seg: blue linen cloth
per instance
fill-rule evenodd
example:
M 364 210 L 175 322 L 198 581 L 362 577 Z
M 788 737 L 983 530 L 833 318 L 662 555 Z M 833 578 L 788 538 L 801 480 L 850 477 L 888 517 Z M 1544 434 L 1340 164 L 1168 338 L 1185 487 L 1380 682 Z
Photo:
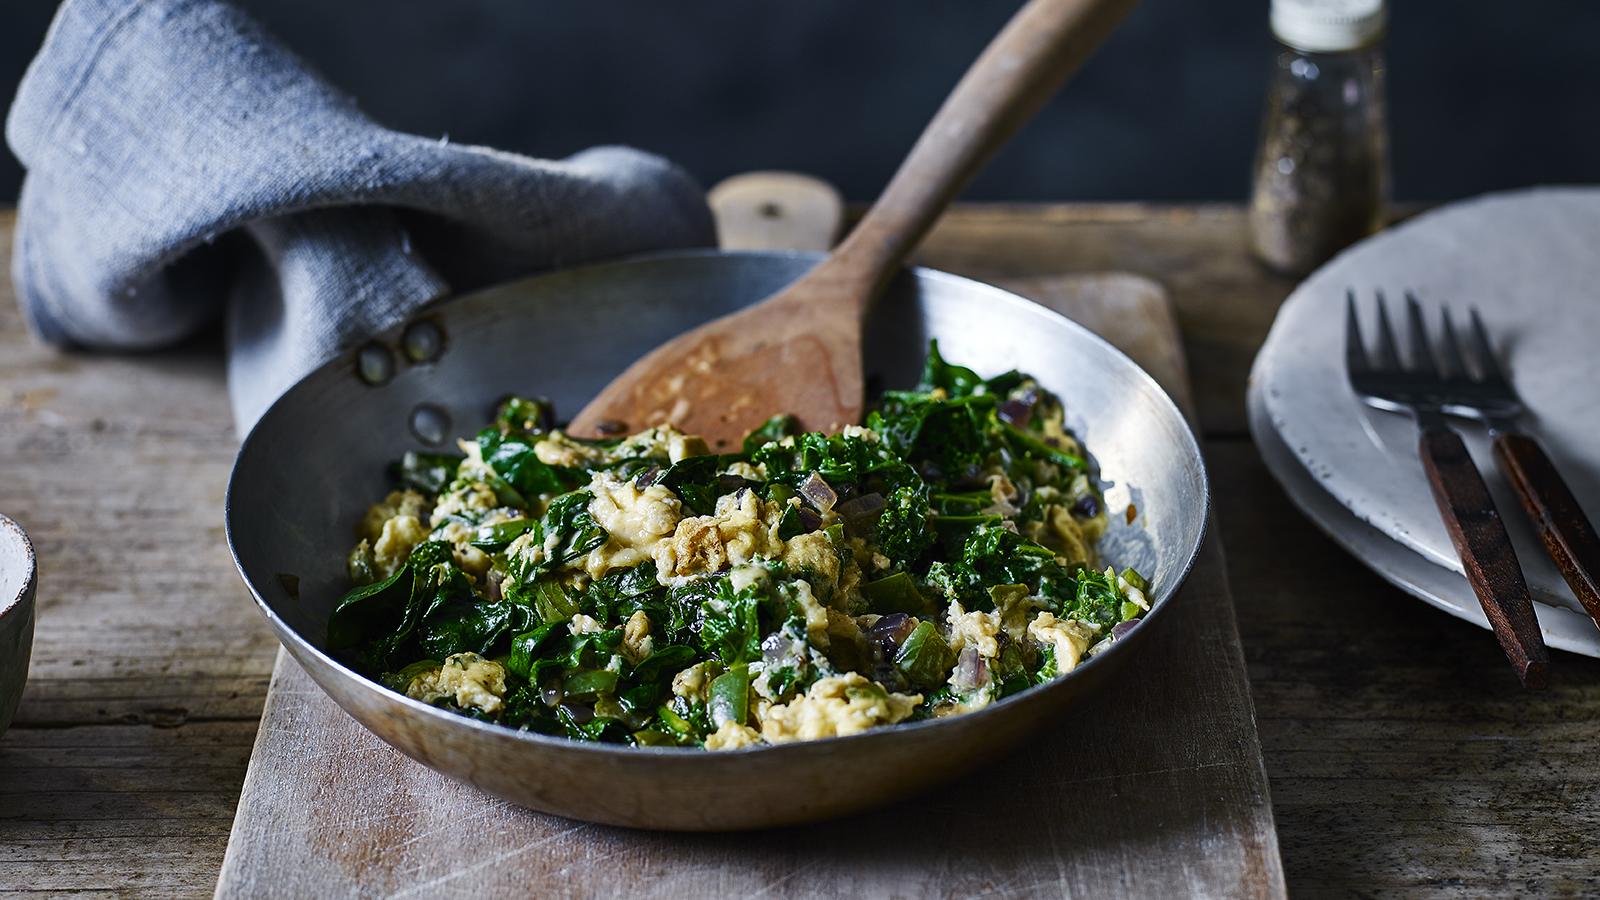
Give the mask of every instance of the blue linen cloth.
M 395 132 L 375 124 L 240 11 L 216 0 L 66 0 L 22 83 L 7 122 L 7 139 L 25 168 L 11 273 L 30 327 L 51 344 L 106 349 L 151 349 L 182 340 L 224 315 L 230 396 L 241 435 L 279 394 L 310 369 L 371 333 L 397 324 L 430 300 L 534 271 L 647 250 L 711 244 L 715 229 L 700 188 L 685 173 L 659 157 L 621 147 L 596 148 L 556 162 Z

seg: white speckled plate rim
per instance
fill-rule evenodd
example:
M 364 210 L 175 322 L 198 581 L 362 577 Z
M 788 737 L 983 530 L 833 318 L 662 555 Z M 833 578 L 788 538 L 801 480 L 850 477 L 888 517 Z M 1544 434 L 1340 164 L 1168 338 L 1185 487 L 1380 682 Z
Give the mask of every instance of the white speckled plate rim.
M 1464 314 L 1469 306 L 1478 307 L 1510 365 L 1518 388 L 1533 414 L 1526 426 L 1540 438 L 1586 510 L 1600 514 L 1600 255 L 1600 188 L 1542 188 L 1487 196 L 1443 207 L 1354 246 L 1307 279 L 1286 301 L 1255 363 L 1251 383 L 1261 392 L 1262 411 L 1288 451 L 1321 487 L 1357 519 L 1430 562 L 1460 573 L 1463 568 L 1440 521 L 1415 449 L 1417 431 L 1409 418 L 1364 407 L 1349 389 L 1342 364 L 1346 289 L 1357 289 L 1369 338 L 1372 332 L 1374 289 L 1385 290 L 1393 313 L 1402 311 L 1403 290 L 1414 290 L 1437 322 L 1437 303 L 1447 302 Z M 1523 515 L 1514 494 L 1495 469 L 1490 444 L 1481 426 L 1461 421 L 1459 429 L 1503 513 L 1535 600 L 1582 611 Z
M 1489 624 L 1476 597 L 1464 576 L 1433 563 L 1389 539 L 1386 535 L 1358 519 L 1321 487 L 1317 479 L 1307 472 L 1273 428 L 1267 414 L 1259 381 L 1252 379 L 1248 394 L 1249 423 L 1253 437 L 1265 464 L 1299 510 L 1333 540 L 1379 576 L 1412 595 L 1445 612 L 1488 630 Z M 1544 640 L 1550 647 L 1600 659 L 1600 631 L 1588 617 L 1561 607 L 1538 604 L 1534 607 Z

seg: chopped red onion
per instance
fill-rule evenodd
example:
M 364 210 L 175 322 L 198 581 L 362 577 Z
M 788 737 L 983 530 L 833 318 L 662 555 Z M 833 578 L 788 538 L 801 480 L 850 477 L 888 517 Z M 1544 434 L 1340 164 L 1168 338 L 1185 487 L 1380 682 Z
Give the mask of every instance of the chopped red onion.
M 1034 405 L 1021 399 L 1011 399 L 1000 404 L 996 411 L 999 418 L 1019 428 L 1025 428 L 1031 420 Z
M 952 686 L 960 690 L 972 690 L 988 684 L 990 679 L 986 660 L 978 652 L 976 648 L 968 646 L 962 651 L 950 682 Z
M 802 505 L 798 510 L 798 516 L 801 522 L 803 528 L 806 533 L 813 532 L 822 527 L 822 520 L 820 514 L 810 508 Z
M 1113 628 L 1110 635 L 1114 639 L 1119 639 L 1135 628 L 1139 624 L 1141 620 L 1135 619 L 1117 623 Z
M 877 493 L 869 493 L 839 504 L 835 510 L 851 532 L 870 532 L 875 526 L 887 504 L 883 496 Z
M 916 627 L 915 621 L 906 613 L 890 613 L 879 618 L 867 631 L 868 637 L 880 645 L 886 654 L 891 654 L 899 648 Z
M 838 495 L 828 483 L 817 472 L 813 472 L 799 486 L 798 491 L 818 512 L 826 513 L 831 510 L 838 499 Z

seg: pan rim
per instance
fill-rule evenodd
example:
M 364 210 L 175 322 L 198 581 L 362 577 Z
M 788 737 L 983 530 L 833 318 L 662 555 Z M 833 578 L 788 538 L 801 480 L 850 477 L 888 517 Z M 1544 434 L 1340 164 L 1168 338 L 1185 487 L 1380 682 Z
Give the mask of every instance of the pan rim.
M 230 556 L 251 597 L 286 650 L 298 660 L 306 654 L 362 691 L 449 727 L 459 727 L 494 740 L 515 740 L 540 748 L 626 760 L 661 759 L 699 759 L 708 761 L 748 759 L 751 754 L 810 754 L 849 742 L 859 747 L 962 722 L 973 724 L 1010 706 L 1037 700 L 1109 666 L 1113 654 L 1127 657 L 1152 629 L 1144 626 L 1177 600 L 1214 529 L 1209 474 L 1193 424 L 1156 380 L 1119 348 L 1077 322 L 1023 296 L 980 280 L 922 266 L 907 266 L 905 272 L 918 279 L 988 292 L 994 300 L 1028 310 L 1030 315 L 1067 327 L 1119 358 L 1178 425 L 1183 454 L 1194 461 L 1200 500 L 1200 526 L 1169 588 L 1158 587 L 1156 600 L 1138 627 L 1062 676 L 997 701 L 970 713 L 869 729 L 855 734 L 714 751 L 696 747 L 649 747 L 582 741 L 480 721 L 427 704 L 387 688 L 351 668 L 309 640 L 276 613 L 244 566 L 235 538 L 233 524 L 241 461 L 280 406 L 325 372 L 348 364 L 360 345 L 343 350 L 301 377 L 270 404 L 242 441 L 231 468 L 224 501 L 224 529 Z M 539 273 L 429 302 L 405 321 L 373 337 L 400 333 L 410 321 L 451 304 L 512 285 L 573 274 L 660 261 L 717 258 L 821 260 L 826 254 L 802 251 L 726 251 L 700 248 L 651 252 Z

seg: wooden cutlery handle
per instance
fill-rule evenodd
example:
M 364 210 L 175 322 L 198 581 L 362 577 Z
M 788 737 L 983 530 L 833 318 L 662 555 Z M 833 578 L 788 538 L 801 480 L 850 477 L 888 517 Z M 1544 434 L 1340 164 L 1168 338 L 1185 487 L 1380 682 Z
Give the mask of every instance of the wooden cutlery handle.
M 1590 616 L 1600 625 L 1600 537 L 1551 460 L 1536 440 L 1524 434 L 1503 434 L 1496 438 L 1493 445 L 1498 466 L 1515 488 L 1523 506 L 1536 526 L 1549 555 L 1561 570 L 1565 579 Z
M 881 196 L 826 265 L 828 282 L 863 284 L 867 289 L 852 292 L 850 299 L 864 306 L 879 285 L 891 277 L 952 199 L 995 150 L 1039 110 L 1071 73 L 1083 64 L 1138 0 L 1030 0 L 984 50 L 931 121 Z
M 1498 639 L 1525 688 L 1544 687 L 1548 679 L 1548 654 L 1534 613 L 1531 598 L 1507 532 L 1483 480 L 1459 435 L 1445 427 L 1424 428 L 1418 448 L 1438 507 L 1467 576 Z

